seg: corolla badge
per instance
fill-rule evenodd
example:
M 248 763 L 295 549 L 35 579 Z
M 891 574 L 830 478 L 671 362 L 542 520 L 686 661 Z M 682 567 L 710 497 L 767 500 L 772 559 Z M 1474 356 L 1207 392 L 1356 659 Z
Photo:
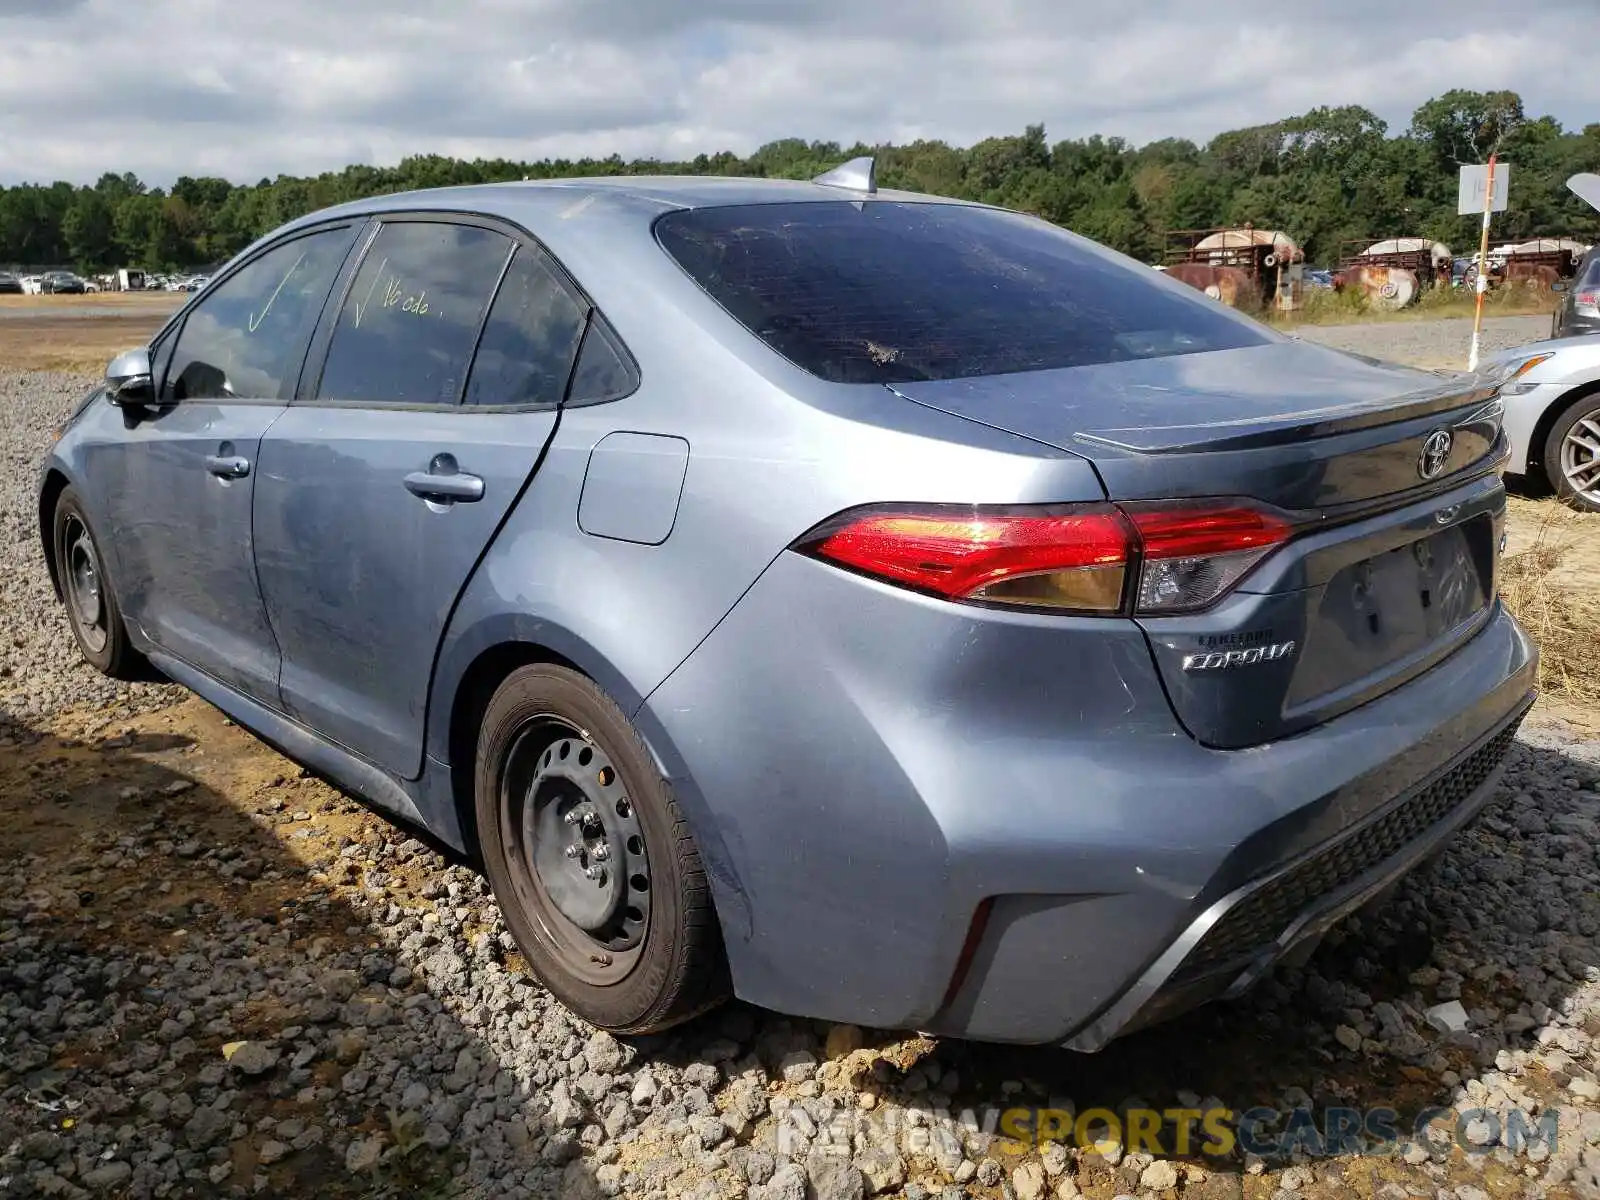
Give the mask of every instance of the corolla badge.
M 1182 669 L 1189 672 L 1228 669 L 1281 660 L 1295 653 L 1296 643 L 1292 641 L 1254 646 L 1241 649 L 1221 650 L 1188 654 L 1182 659 Z
M 1449 429 L 1436 429 L 1428 434 L 1422 445 L 1417 464 L 1419 476 L 1424 480 L 1432 480 L 1441 474 L 1448 463 L 1453 445 L 1453 435 Z

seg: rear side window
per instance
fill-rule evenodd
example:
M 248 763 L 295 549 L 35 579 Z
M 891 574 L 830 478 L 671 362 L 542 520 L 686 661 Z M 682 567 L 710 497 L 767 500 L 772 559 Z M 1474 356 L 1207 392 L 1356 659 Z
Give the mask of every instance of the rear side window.
M 1010 373 L 1236 348 L 1273 340 L 1258 326 L 1159 274 L 1037 219 L 989 209 L 934 203 L 824 201 L 706 208 L 668 213 L 655 226 L 659 243 L 719 304 L 778 353 L 825 380 L 853 383 L 892 383 Z
M 185 318 L 172 353 L 162 390 L 163 400 L 174 401 L 226 398 L 277 400 L 289 398 L 296 384 L 309 338 L 350 244 L 351 229 L 340 227 L 300 237 L 269 250 L 207 292 Z
M 318 399 L 376 404 L 419 405 L 457 404 L 484 314 L 514 245 L 506 236 L 481 227 L 434 222 L 399 222 L 384 225 L 371 245 L 347 295 L 330 344 L 317 393 Z
M 1595 253 L 1590 256 L 1582 272 L 1577 286 L 1581 288 L 1589 288 L 1600 287 L 1600 253 Z
M 596 311 L 585 336 L 576 366 L 569 396 L 569 404 L 603 403 L 629 395 L 639 386 L 639 376 L 634 362 L 607 321 Z
M 492 305 L 471 371 L 465 402 L 472 405 L 508 405 L 559 404 L 563 398 L 587 317 L 587 305 L 575 296 L 541 253 L 527 247 L 518 248 Z

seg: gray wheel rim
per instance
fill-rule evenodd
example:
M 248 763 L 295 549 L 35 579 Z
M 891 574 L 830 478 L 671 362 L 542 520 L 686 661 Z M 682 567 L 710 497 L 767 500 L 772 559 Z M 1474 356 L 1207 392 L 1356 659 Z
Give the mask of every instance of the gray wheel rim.
M 63 541 L 64 551 L 64 571 L 69 613 L 76 631 L 83 642 L 94 653 L 104 650 L 108 640 L 103 575 L 93 540 L 83 522 L 74 516 L 69 516 L 65 523 Z
M 586 733 L 554 714 L 542 714 L 527 721 L 514 739 L 502 775 L 501 822 L 508 867 L 524 911 L 533 915 L 547 944 L 568 972 L 590 984 L 617 984 L 630 973 L 641 953 L 649 925 L 652 878 L 645 839 L 638 813 L 612 760 Z
M 1593 504 L 1600 505 L 1600 407 L 1580 416 L 1567 432 L 1562 442 L 1560 453 L 1560 467 L 1564 480 L 1571 491 Z

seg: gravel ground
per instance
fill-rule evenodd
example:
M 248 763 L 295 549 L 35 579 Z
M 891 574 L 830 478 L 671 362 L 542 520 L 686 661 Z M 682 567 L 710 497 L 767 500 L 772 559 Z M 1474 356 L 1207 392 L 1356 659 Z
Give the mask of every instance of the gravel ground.
M 577 1023 L 528 978 L 479 876 L 304 774 L 174 687 L 114 687 L 79 665 L 35 551 L 33 470 L 51 429 L 88 384 L 82 378 L 0 375 L 0 1196 L 602 1196 L 849 1200 L 875 1194 L 946 1200 L 962 1197 L 1433 1197 L 1600 1196 L 1600 746 L 1546 715 L 1530 718 L 1513 750 L 1499 803 L 1375 913 L 1349 920 L 1303 969 L 1283 970 L 1251 996 L 1131 1037 L 1094 1056 L 968 1045 L 795 1021 L 735 1004 L 666 1037 L 623 1043 Z M 994 1135 L 995 1108 L 1397 1109 L 1398 1152 L 1267 1155 L 1160 1155 L 1105 1139 L 1095 1149 L 1031 1148 Z M 1474 1116 L 1431 1148 L 1407 1137 L 1417 1114 L 1434 1106 Z M 1384 336 L 1414 349 L 1428 327 L 1397 324 L 1337 334 L 1382 357 Z M 1556 1143 L 1507 1148 L 1512 1112 L 1559 1121 Z
M 1429 367 L 1452 367 L 1464 369 L 1470 347 L 1472 322 L 1461 318 L 1429 321 L 1392 321 L 1380 323 L 1299 327 L 1294 334 L 1307 340 L 1390 360 Z M 1483 354 L 1511 348 L 1549 336 L 1550 316 L 1536 316 L 1487 318 L 1484 322 L 1479 345 Z

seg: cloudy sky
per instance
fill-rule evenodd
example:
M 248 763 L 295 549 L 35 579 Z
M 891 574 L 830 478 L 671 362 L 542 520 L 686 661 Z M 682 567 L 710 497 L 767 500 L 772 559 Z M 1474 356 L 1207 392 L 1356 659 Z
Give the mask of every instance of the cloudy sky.
M 278 173 L 305 174 L 354 162 L 391 163 L 413 152 L 531 158 L 609 154 L 684 157 L 725 148 L 745 153 L 778 136 L 870 141 L 937 137 L 960 144 L 1043 120 L 1052 139 L 1102 132 L 1141 142 L 1172 134 L 1196 138 L 1329 104 L 1362 103 L 1402 129 L 1417 103 L 1453 87 L 1517 89 L 1532 113 L 1551 113 L 1571 127 L 1600 119 L 1600 4 L 1595 0 L 1128 0 L 365 0 L 0 0 L 0 183 L 29 179 L 92 180 L 105 170 L 131 170 L 160 185 L 185 172 L 249 181 Z

